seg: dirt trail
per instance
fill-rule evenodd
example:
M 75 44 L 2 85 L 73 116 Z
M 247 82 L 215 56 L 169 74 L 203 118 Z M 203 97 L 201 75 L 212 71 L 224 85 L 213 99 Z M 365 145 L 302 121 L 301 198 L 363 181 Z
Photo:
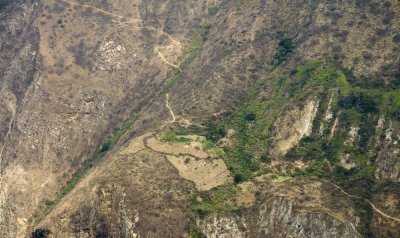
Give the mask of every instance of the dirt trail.
M 376 207 L 372 202 L 365 198 L 349 194 L 350 193 L 345 192 L 342 188 L 335 184 L 329 181 L 323 180 L 324 181 L 330 184 L 339 190 L 346 195 L 351 197 L 354 198 L 358 199 L 362 199 L 368 202 L 375 211 L 384 217 L 391 219 L 395 221 L 400 222 L 400 218 L 393 217 L 389 215 L 388 215 Z
M 164 35 L 168 36 L 168 37 L 175 47 L 182 47 L 181 43 L 178 41 L 172 38 L 171 35 L 159 29 L 153 27 L 147 26 L 142 26 L 142 19 L 138 18 L 128 18 L 124 16 L 112 13 L 96 7 L 90 5 L 84 4 L 75 3 L 68 0 L 63 0 L 63 1 L 72 5 L 85 7 L 94 9 L 95 10 L 102 13 L 118 18 L 120 24 L 138 23 L 140 25 L 138 26 L 133 26 L 135 27 L 143 29 L 144 28 L 151 29 L 157 31 L 157 35 Z M 182 70 L 179 66 L 172 63 L 167 60 L 164 56 L 158 49 L 156 46 L 155 50 L 164 62 L 182 72 Z
M 167 92 L 166 97 L 166 106 L 170 111 L 170 113 L 172 117 L 172 120 L 168 123 L 174 123 L 176 120 L 176 118 L 172 109 L 169 105 L 168 101 L 169 97 L 169 95 Z
M 153 27 L 147 26 L 143 26 L 140 24 L 144 21 L 140 18 L 130 18 L 110 12 L 104 10 L 91 5 L 83 4 L 76 3 L 68 0 L 61 0 L 64 2 L 68 3 L 72 5 L 85 7 L 94 9 L 95 10 L 114 17 L 118 18 L 120 24 L 139 23 L 140 26 L 137 28 L 146 28 L 154 30 L 159 34 L 167 35 L 170 40 L 177 46 L 181 46 L 180 42 L 172 38 L 171 35 L 159 29 Z
M 155 50 L 162 59 L 164 62 L 173 67 L 177 69 L 181 72 L 182 72 L 182 69 L 178 66 L 172 63 L 167 60 L 166 59 L 158 49 L 157 46 Z

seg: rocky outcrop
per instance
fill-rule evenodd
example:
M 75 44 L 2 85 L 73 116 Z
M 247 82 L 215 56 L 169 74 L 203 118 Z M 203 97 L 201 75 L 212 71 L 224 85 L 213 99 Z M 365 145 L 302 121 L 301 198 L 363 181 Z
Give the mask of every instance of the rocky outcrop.
M 348 238 L 361 237 L 356 230 L 354 224 L 341 221 L 329 214 L 323 213 L 302 212 L 296 211 L 296 204 L 293 200 L 289 200 L 282 198 L 277 198 L 267 204 L 261 205 L 259 216 L 259 229 L 260 237 L 297 237 L 301 238 L 312 237 L 322 237 L 326 238 L 331 237 L 344 237 Z
M 273 186 L 261 185 L 263 189 L 257 196 L 257 205 L 249 208 L 243 208 L 237 213 L 229 213 L 211 214 L 203 218 L 196 221 L 198 228 L 208 237 L 300 237 L 304 238 L 313 237 L 323 237 L 327 238 L 338 237 L 357 238 L 362 237 L 357 231 L 355 227 L 357 218 L 351 215 L 351 211 L 336 210 L 335 205 L 330 202 L 335 194 L 334 190 L 330 192 L 329 185 L 305 180 L 296 182 L 296 186 L 289 181 L 285 182 L 273 182 Z M 341 198 L 340 203 L 345 207 L 350 205 L 348 198 Z M 308 189 L 306 183 L 313 184 Z M 293 186 L 297 187 L 293 191 Z
M 244 229 L 241 219 L 238 215 L 234 214 L 224 213 L 226 214 L 214 214 L 207 217 L 203 219 L 197 219 L 196 226 L 207 236 L 205 237 L 214 238 L 220 237 L 223 238 L 233 238 L 237 237 L 238 238 L 249 237 L 247 233 Z
M 311 135 L 313 123 L 315 117 L 318 110 L 318 106 L 319 102 L 313 98 L 309 98 L 303 104 L 299 105 L 288 105 L 284 110 L 275 123 L 274 128 L 272 133 L 274 141 L 271 145 L 271 150 L 270 154 L 275 157 L 283 156 L 293 147 L 297 144 L 299 140 L 306 136 Z

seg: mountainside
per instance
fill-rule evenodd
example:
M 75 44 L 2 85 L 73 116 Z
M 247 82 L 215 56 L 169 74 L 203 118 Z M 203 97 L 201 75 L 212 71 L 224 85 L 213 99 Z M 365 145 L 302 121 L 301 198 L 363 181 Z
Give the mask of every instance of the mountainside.
M 207 0 L 199 1 L 153 0 L 149 1 L 131 0 L 39 0 L 2 0 L 0 8 L 0 237 L 400 237 L 400 44 L 400 2 L 393 0 L 323 0 Z

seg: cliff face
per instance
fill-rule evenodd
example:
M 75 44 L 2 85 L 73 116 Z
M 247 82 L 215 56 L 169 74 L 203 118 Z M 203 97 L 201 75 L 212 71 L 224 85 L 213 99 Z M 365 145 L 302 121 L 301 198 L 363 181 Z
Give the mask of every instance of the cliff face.
M 165 237 L 169 236 L 218 237 L 395 237 L 400 234 L 400 194 L 399 125 L 400 6 L 397 1 L 283 1 L 255 0 L 221 1 L 215 0 L 193 1 L 60 1 L 56 0 L 24 1 L 0 2 L 0 156 L 1 165 L 0 190 L 0 237 Z

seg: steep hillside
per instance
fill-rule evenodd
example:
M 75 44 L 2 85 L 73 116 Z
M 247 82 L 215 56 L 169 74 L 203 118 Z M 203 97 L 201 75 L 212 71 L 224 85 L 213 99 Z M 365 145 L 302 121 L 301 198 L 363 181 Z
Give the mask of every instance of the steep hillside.
M 0 237 L 302 237 L 400 237 L 400 138 L 398 134 L 400 123 L 400 6 L 398 1 L 358 0 L 346 1 L 268 0 L 140 1 L 44 0 L 0 2 L 0 98 L 0 156 L 1 160 L 0 197 Z

